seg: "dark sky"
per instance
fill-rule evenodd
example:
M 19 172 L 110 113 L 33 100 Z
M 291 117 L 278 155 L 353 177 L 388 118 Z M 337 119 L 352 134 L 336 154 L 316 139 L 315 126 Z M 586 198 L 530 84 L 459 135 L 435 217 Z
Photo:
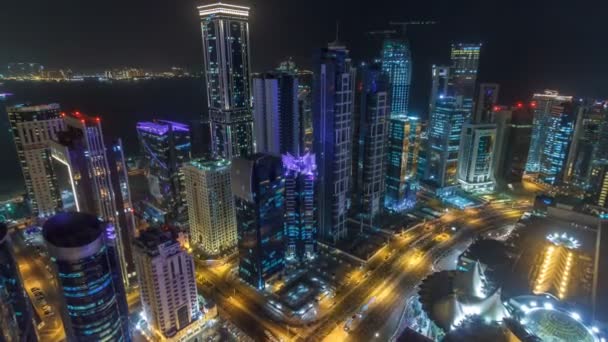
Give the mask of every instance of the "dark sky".
M 608 47 L 607 0 L 501 0 L 365 0 L 252 0 L 251 34 L 253 71 L 262 71 L 273 66 L 286 56 L 294 56 L 298 64 L 308 65 L 314 48 L 324 45 L 334 37 L 336 20 L 340 22 L 341 40 L 347 43 L 355 59 L 369 58 L 376 54 L 377 44 L 364 33 L 370 30 L 383 29 L 390 20 L 438 20 L 440 25 L 411 27 L 409 33 L 413 48 L 414 64 L 414 97 L 428 93 L 429 64 L 445 62 L 449 54 L 449 43 L 453 41 L 483 41 L 480 80 L 500 82 L 503 87 L 503 102 L 527 97 L 531 91 L 546 88 L 559 88 L 563 92 L 583 96 L 608 97 Z M 0 5 L 0 65 L 12 61 L 35 61 L 51 67 L 71 67 L 81 70 L 101 70 L 108 67 L 126 65 L 162 68 L 172 65 L 196 66 L 201 64 L 200 30 L 194 0 L 1 0 Z

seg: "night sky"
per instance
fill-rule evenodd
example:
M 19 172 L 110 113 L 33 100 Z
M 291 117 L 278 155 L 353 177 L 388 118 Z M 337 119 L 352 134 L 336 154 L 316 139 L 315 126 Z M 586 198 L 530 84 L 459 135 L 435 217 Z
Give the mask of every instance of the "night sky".
M 558 88 L 563 92 L 581 96 L 608 97 L 608 58 L 606 14 L 608 10 L 608 1 L 592 0 L 519 1 L 401 0 L 252 0 L 251 34 L 253 71 L 262 71 L 272 67 L 287 56 L 293 56 L 300 65 L 309 66 L 313 49 L 324 45 L 334 39 L 336 21 L 340 21 L 340 37 L 350 49 L 355 60 L 371 58 L 377 54 L 378 43 L 364 32 L 386 28 L 390 20 L 437 20 L 439 25 L 410 27 L 409 34 L 412 43 L 414 63 L 413 94 L 415 107 L 421 107 L 428 92 L 431 63 L 445 63 L 449 56 L 449 42 L 484 42 L 479 80 L 499 82 L 503 87 L 502 103 L 527 98 L 531 92 L 545 88 Z M 75 0 L 2 0 L 0 4 L 0 65 L 13 61 L 35 61 L 52 68 L 72 67 L 78 70 L 100 70 L 115 66 L 139 66 L 163 69 L 172 65 L 199 67 L 202 63 L 199 25 L 194 0 L 113 0 L 97 1 Z

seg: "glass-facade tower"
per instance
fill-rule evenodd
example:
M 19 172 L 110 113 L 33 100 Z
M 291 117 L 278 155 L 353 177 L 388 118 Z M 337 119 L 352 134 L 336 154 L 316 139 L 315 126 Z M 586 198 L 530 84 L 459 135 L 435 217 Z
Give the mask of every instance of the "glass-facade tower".
M 410 89 L 412 70 L 412 62 L 410 44 L 406 39 L 392 38 L 388 38 L 384 40 L 382 50 L 382 71 L 388 75 L 391 96 L 390 101 L 391 117 L 409 114 L 409 105 Z
M 347 236 L 347 229 L 346 222 L 350 205 L 352 157 L 352 148 L 353 110 L 355 91 L 355 79 L 356 69 L 351 66 L 351 61 L 348 55 L 348 50 L 337 42 L 318 51 L 314 58 L 313 107 L 313 132 L 314 136 L 313 149 L 317 159 L 318 178 L 315 193 L 317 199 L 318 215 L 319 239 L 333 244 Z
M 220 2 L 198 6 L 202 29 L 204 66 L 207 86 L 207 96 L 211 129 L 212 147 L 215 155 L 228 160 L 238 156 L 245 156 L 252 153 L 253 145 L 253 131 L 251 103 L 250 78 L 249 12 L 249 8 Z
M 94 215 L 73 212 L 56 214 L 44 224 L 43 235 L 58 274 L 59 286 L 63 294 L 64 305 L 62 317 L 68 340 L 83 341 L 130 341 L 127 304 L 118 266 L 118 260 L 114 243 L 116 236 L 113 225 L 103 225 Z
M 284 228 L 284 200 L 285 182 L 281 157 L 259 153 L 246 157 L 240 157 L 233 159 L 231 170 L 231 184 L 234 197 L 237 222 L 237 234 L 239 261 L 238 274 L 243 281 L 260 290 L 264 289 L 268 280 L 284 269 L 285 259 Z
M 547 118 L 546 135 L 546 139 L 544 142 L 540 160 L 540 170 L 539 177 L 543 182 L 554 185 L 558 184 L 564 181 L 568 157 L 573 137 L 575 123 L 577 118 L 576 107 L 573 103 L 569 102 L 553 105 L 550 114 Z
M 136 127 L 139 141 L 144 158 L 149 191 L 161 208 L 169 212 L 173 219 L 186 217 L 186 209 L 184 196 L 183 175 L 180 171 L 180 167 L 191 159 L 191 137 L 189 128 L 186 124 L 162 120 L 151 122 L 139 122 Z
M 421 123 L 418 117 L 411 117 L 404 116 L 392 118 L 389 123 L 389 127 L 387 153 L 387 161 L 386 184 L 385 206 L 390 209 L 397 210 L 411 206 L 413 202 L 407 203 L 413 194 L 411 192 L 414 180 L 417 179 L 419 164 L 419 154 L 421 146 Z

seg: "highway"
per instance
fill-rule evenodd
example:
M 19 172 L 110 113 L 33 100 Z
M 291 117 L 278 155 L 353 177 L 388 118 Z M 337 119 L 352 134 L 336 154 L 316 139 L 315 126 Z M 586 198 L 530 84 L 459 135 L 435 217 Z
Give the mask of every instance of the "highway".
M 231 321 L 255 340 L 312 341 L 341 341 L 348 340 L 357 341 L 388 340 L 397 330 L 406 301 L 414 294 L 418 283 L 433 271 L 433 264 L 454 247 L 482 232 L 515 223 L 529 207 L 529 203 L 523 204 L 492 204 L 482 209 L 454 210 L 438 219 L 417 226 L 409 230 L 404 234 L 395 238 L 380 250 L 357 275 L 352 278 L 351 283 L 334 298 L 335 304 L 320 314 L 320 318 L 315 323 L 305 326 L 290 326 L 269 315 L 264 308 L 264 297 L 240 282 L 231 278 L 229 273 L 234 264 L 227 264 L 219 268 L 197 267 L 199 290 L 216 301 L 221 316 Z M 349 333 L 344 332 L 344 322 L 369 301 L 373 301 L 361 322 Z M 457 232 L 450 229 L 454 226 L 458 227 Z
M 32 247 L 27 246 L 19 231 L 11 234 L 11 240 L 13 244 L 13 248 L 19 267 L 26 291 L 30 298 L 38 315 L 42 318 L 44 325 L 38 332 L 41 341 L 56 342 L 66 340 L 60 313 L 61 298 L 57 288 L 56 279 L 50 279 L 50 273 L 46 268 L 50 263 L 48 258 L 40 256 L 36 250 Z M 35 297 L 31 290 L 34 287 L 40 288 L 44 295 L 46 300 L 53 311 L 53 315 L 49 317 L 45 317 L 40 305 L 36 304 Z

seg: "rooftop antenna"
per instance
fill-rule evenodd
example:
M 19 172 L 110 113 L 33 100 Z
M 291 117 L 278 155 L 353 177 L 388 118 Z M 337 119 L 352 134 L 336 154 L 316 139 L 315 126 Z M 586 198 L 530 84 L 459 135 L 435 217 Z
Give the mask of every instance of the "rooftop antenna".
M 406 22 L 389 22 L 389 25 L 394 26 L 400 26 L 401 28 L 401 33 L 404 37 L 406 34 L 408 24 L 409 25 L 434 25 L 439 23 L 436 21 L 408 21 Z

